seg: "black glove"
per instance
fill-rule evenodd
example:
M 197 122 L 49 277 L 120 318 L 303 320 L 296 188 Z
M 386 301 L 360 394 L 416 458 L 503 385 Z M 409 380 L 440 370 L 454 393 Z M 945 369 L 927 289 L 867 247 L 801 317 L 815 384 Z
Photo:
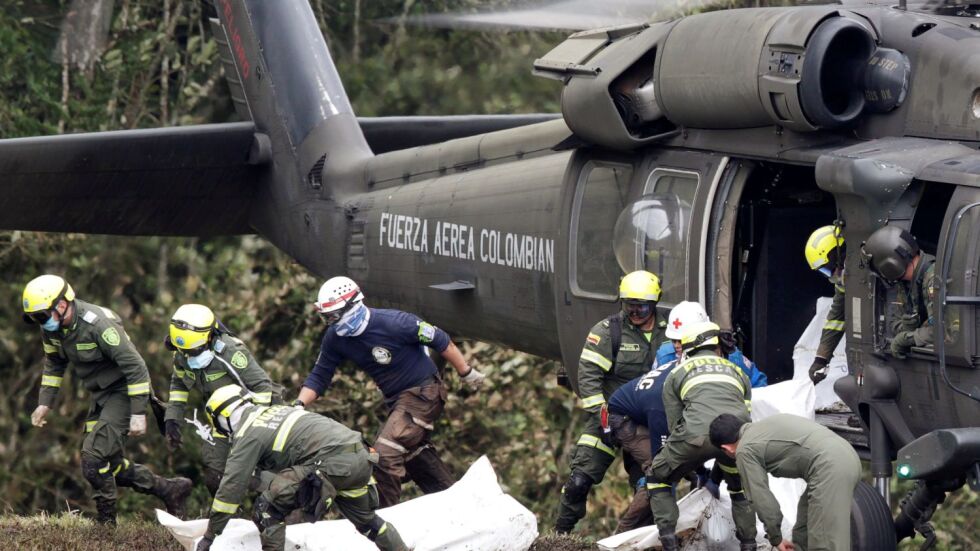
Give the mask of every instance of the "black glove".
M 305 409 L 305 403 L 301 400 L 299 399 L 295 399 L 290 405 L 293 407 L 297 407 Z
M 829 360 L 818 356 L 816 356 L 809 370 L 809 376 L 814 385 L 818 384 L 826 378 L 828 369 L 827 368 Z
M 165 434 L 168 447 L 172 452 L 181 448 L 182 444 L 181 424 L 176 420 L 172 419 L 165 420 Z
M 209 551 L 214 541 L 214 537 L 206 535 L 197 543 L 196 551 Z

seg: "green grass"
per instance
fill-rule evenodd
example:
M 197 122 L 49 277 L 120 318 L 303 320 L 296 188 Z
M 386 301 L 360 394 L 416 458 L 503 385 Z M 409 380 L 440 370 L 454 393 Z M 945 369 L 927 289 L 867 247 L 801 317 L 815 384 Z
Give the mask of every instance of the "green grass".
M 0 516 L 0 548 L 5 550 L 36 551 L 103 551 L 119 549 L 134 551 L 182 551 L 182 547 L 162 526 L 150 521 L 121 519 L 116 528 L 107 527 L 74 513 L 64 513 L 59 515 L 15 516 Z

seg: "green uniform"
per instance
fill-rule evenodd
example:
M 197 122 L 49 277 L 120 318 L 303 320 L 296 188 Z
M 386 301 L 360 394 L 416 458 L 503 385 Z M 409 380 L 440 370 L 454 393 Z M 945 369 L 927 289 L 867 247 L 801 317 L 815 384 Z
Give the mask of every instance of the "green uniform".
M 757 422 L 745 424 L 741 430 L 736 452 L 736 461 L 748 499 L 765 527 L 767 538 L 774 547 L 784 538 L 781 532 L 782 515 L 779 504 L 769 490 L 768 475 L 785 478 L 803 478 L 808 486 L 799 500 L 796 522 L 793 529 L 792 540 L 797 549 L 804 551 L 850 551 L 850 517 L 854 489 L 861 477 L 861 465 L 859 457 L 848 443 L 828 429 L 807 419 L 788 414 L 777 414 Z
M 210 365 L 198 370 L 189 369 L 185 354 L 174 353 L 169 399 L 165 419 L 183 423 L 190 390 L 198 388 L 205 402 L 215 390 L 227 385 L 235 384 L 252 393 L 254 402 L 260 405 L 282 404 L 282 388 L 271 380 L 239 338 L 222 333 L 211 346 L 215 356 Z M 216 491 L 224 469 L 224 464 L 230 449 L 230 444 L 224 436 L 212 429 L 213 445 L 202 446 L 202 457 L 205 467 L 205 481 L 212 494 Z
M 701 349 L 682 362 L 668 374 L 664 384 L 663 399 L 670 435 L 647 471 L 647 487 L 654 519 L 661 534 L 674 534 L 679 514 L 672 487 L 686 474 L 701 466 L 707 460 L 714 457 L 726 480 L 732 499 L 732 511 L 736 526 L 736 534 L 740 542 L 754 541 L 756 533 L 755 517 L 741 490 L 741 484 L 734 462 L 711 444 L 708 436 L 710 423 L 720 414 L 729 413 L 745 421 L 750 419 L 751 384 L 746 374 L 738 366 L 716 355 L 713 349 Z
M 620 312 L 617 316 L 621 331 L 620 343 L 615 355 L 612 349 L 611 325 L 617 322 L 606 319 L 593 326 L 587 337 L 578 365 L 578 395 L 582 402 L 582 407 L 589 414 L 584 430 L 573 451 L 570 463 L 571 475 L 568 482 L 563 486 L 556 528 L 560 532 L 569 532 L 586 513 L 586 500 L 592 485 L 600 483 L 616 456 L 615 450 L 602 442 L 598 412 L 612 394 L 623 384 L 649 371 L 655 358 L 656 350 L 664 340 L 665 321 L 657 323 L 652 332 L 645 332 L 630 323 L 626 315 Z M 626 466 L 633 484 L 642 476 L 642 468 L 629 458 Z
M 839 276 L 831 279 L 835 290 L 832 303 L 822 330 L 819 346 L 816 352 L 816 356 L 829 361 L 843 336 L 845 328 L 845 298 L 844 273 Z
M 212 505 L 207 536 L 212 538 L 221 533 L 244 499 L 253 472 L 257 469 L 276 473 L 271 485 L 255 502 L 253 520 L 258 525 L 264 550 L 283 550 L 285 545 L 285 516 L 297 508 L 312 509 L 335 501 L 343 515 L 363 534 L 370 538 L 383 550 L 406 550 L 396 528 L 377 517 L 378 495 L 371 478 L 372 465 L 360 434 L 327 417 L 288 406 L 272 406 L 249 406 L 244 409 L 239 426 L 235 432 L 224 475 Z
M 154 493 L 156 478 L 150 470 L 125 458 L 125 442 L 128 434 L 131 415 L 144 415 L 150 394 L 150 382 L 147 367 L 126 333 L 117 314 L 108 309 L 76 299 L 73 303 L 75 311 L 71 326 L 51 332 L 42 329 L 42 340 L 45 357 L 39 400 L 40 405 L 51 407 L 60 388 L 69 363 L 84 387 L 92 393 L 92 400 L 84 425 L 85 436 L 81 451 L 83 475 L 93 486 L 95 499 L 100 511 L 107 507 L 114 509 L 117 485 L 133 487 L 144 493 Z
M 912 346 L 928 347 L 933 345 L 934 339 L 934 306 L 935 294 L 938 289 L 938 284 L 935 272 L 935 258 L 930 255 L 922 254 L 914 272 L 911 282 L 901 282 L 898 294 L 898 301 L 903 315 L 893 323 L 894 339 L 902 343 L 900 347 L 906 349 Z

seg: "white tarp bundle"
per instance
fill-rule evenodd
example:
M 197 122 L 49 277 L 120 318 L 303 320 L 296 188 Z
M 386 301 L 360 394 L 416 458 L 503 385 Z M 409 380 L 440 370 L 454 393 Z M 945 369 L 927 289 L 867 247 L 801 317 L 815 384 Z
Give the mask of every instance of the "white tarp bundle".
M 794 380 L 809 380 L 808 372 L 819 346 L 822 330 L 832 303 L 832 298 L 824 297 L 818 299 L 816 306 L 816 313 L 794 346 L 793 358 L 794 366 Z M 815 409 L 827 408 L 840 401 L 833 388 L 833 383 L 848 373 L 845 349 L 846 337 L 846 330 L 845 335 L 840 341 L 833 354 L 828 366 L 827 377 L 816 386 L 816 398 Z
M 395 526 L 408 546 L 416 551 L 457 550 L 505 551 L 526 551 L 538 536 L 536 519 L 533 514 L 501 489 L 489 460 L 484 455 L 472 465 L 462 479 L 445 491 L 427 495 L 378 511 L 380 516 Z M 287 549 L 317 551 L 321 550 L 376 551 L 377 547 L 363 536 L 347 520 L 332 520 L 308 524 L 289 525 L 286 531 Z M 248 520 L 233 519 L 211 548 L 215 551 L 240 550 L 259 550 L 261 546 L 256 526 Z M 158 521 L 170 531 L 185 549 L 192 550 L 197 540 L 206 532 L 207 520 L 182 521 L 157 509 Z
M 678 502 L 680 514 L 676 530 L 680 533 L 694 529 L 694 536 L 686 541 L 683 548 L 687 551 L 737 551 L 740 546 L 734 535 L 734 522 L 731 516 L 731 500 L 723 484 L 720 500 L 715 500 L 703 489 L 692 492 Z M 807 377 L 802 380 L 792 380 L 752 391 L 752 420 L 758 420 L 777 413 L 790 413 L 813 420 L 815 397 L 814 387 Z M 783 479 L 770 476 L 769 481 L 771 491 L 779 502 L 784 516 L 782 530 L 785 535 L 789 535 L 795 520 L 798 501 L 805 488 L 804 481 L 797 479 Z M 639 551 L 659 546 L 659 536 L 656 526 L 648 526 L 608 537 L 596 543 L 602 551 Z M 757 540 L 761 550 L 770 549 L 760 521 Z

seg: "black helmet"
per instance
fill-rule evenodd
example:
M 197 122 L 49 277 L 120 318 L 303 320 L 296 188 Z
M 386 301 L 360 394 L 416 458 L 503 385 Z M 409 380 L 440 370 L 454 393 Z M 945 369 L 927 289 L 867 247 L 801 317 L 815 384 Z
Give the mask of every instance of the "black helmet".
M 902 279 L 910 262 L 919 254 L 920 250 L 916 240 L 908 231 L 893 225 L 887 225 L 873 232 L 862 247 L 862 251 L 874 272 L 887 282 L 894 283 Z

